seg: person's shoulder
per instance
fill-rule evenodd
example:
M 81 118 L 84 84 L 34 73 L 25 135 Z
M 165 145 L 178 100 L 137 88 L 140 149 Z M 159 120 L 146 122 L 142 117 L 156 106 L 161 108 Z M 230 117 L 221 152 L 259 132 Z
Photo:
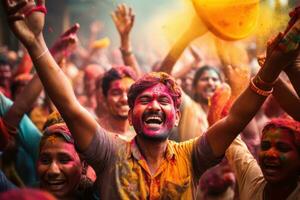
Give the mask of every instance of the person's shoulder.
M 168 145 L 173 148 L 175 152 L 179 153 L 184 152 L 191 152 L 194 146 L 199 139 L 199 137 L 196 137 L 196 138 L 188 140 L 181 142 L 177 142 L 172 140 L 168 140 Z

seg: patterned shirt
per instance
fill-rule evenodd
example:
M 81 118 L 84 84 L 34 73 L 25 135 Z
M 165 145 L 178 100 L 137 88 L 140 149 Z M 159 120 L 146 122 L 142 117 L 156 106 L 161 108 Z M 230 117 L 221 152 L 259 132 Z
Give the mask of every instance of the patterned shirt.
M 168 141 L 164 160 L 161 163 L 155 174 L 151 174 L 149 168 L 145 159 L 141 153 L 134 138 L 131 142 L 127 142 L 113 135 L 105 132 L 100 126 L 88 148 L 82 154 L 87 161 L 94 169 L 98 178 L 97 183 L 99 190 L 100 199 L 175 199 L 195 199 L 196 186 L 201 175 L 205 170 L 219 162 L 220 158 L 214 157 L 213 153 L 208 143 L 205 135 L 195 139 L 180 143 Z

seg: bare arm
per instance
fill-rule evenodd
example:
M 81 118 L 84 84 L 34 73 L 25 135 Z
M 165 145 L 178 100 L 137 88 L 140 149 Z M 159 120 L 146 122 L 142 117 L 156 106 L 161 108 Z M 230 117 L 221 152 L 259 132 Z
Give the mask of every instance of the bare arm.
M 193 61 L 190 63 L 182 67 L 177 71 L 172 73 L 171 75 L 175 78 L 182 78 L 188 74 L 193 68 L 198 68 L 201 61 L 201 57 L 199 53 L 195 48 L 195 47 L 190 46 L 189 49 L 193 57 Z
M 25 113 L 29 112 L 32 106 L 38 97 L 43 88 L 41 83 L 39 77 L 35 74 L 31 81 L 27 84 L 23 91 L 17 97 L 15 101 L 12 106 L 5 115 L 4 119 L 6 123 L 13 127 L 18 127 L 20 121 Z M 78 31 L 78 25 L 75 25 L 69 29 L 63 34 L 60 36 L 51 49 L 52 54 L 57 62 L 64 56 L 64 52 L 69 50 L 76 42 L 73 36 Z
M 219 121 L 208 129 L 207 133 L 207 137 L 210 144 L 215 155 L 219 156 L 223 155 L 228 146 L 230 145 L 233 140 L 246 126 L 254 116 L 259 109 L 266 98 L 267 97 L 259 95 L 255 92 L 249 87 L 236 99 L 229 113 L 226 117 Z M 278 37 L 274 39 L 272 43 L 269 44 L 266 62 L 257 75 L 255 79 L 257 80 L 259 75 L 259 78 L 265 82 L 270 83 L 274 82 L 279 75 L 282 69 L 288 65 L 291 61 L 295 59 L 297 54 L 299 50 L 287 53 L 283 53 L 283 52 L 277 49 L 278 42 L 282 37 L 282 35 L 278 35 Z M 256 86 L 263 90 L 271 90 L 272 87 L 270 85 L 262 84 L 256 81 Z
M 249 82 L 250 76 L 250 68 L 247 64 L 248 62 L 248 58 L 247 53 L 246 53 L 244 48 L 240 47 L 239 44 L 232 42 L 226 42 L 216 38 L 215 41 L 217 52 L 220 60 L 222 64 L 222 68 L 225 75 L 226 81 L 230 86 L 232 90 L 232 100 L 236 99 L 245 89 L 247 86 Z
M 273 96 L 274 96 L 276 100 L 285 111 L 296 120 L 300 121 L 300 107 L 299 105 L 300 101 L 299 97 L 300 88 L 299 83 L 300 85 L 299 79 L 297 76 L 299 77 L 300 73 L 300 56 L 298 55 L 296 59 L 290 64 L 292 65 L 287 66 L 284 70 L 288 76 L 291 82 L 293 87 L 292 87 L 286 82 L 281 78 L 279 78 L 276 82 L 274 86 Z M 264 64 L 265 60 L 265 56 L 261 56 L 257 59 L 261 67 Z
M 299 80 L 300 74 L 300 55 L 298 55 L 297 59 L 293 62 L 291 66 L 288 66 L 285 70 L 285 71 L 289 78 L 294 88 L 297 93 L 298 97 L 300 97 L 300 78 Z
M 206 26 L 201 26 L 201 23 L 197 16 L 194 16 L 191 23 L 189 27 L 184 33 L 175 43 L 171 48 L 167 55 L 164 59 L 161 65 L 161 67 L 159 71 L 165 72 L 169 74 L 171 74 L 174 66 L 177 61 L 180 57 L 184 50 L 189 44 L 193 40 L 206 32 L 206 28 L 203 28 L 203 30 L 195 28 L 198 27 L 204 27 Z
M 121 43 L 121 47 L 120 48 L 123 60 L 125 65 L 130 66 L 134 69 L 138 76 L 138 77 L 142 77 L 142 73 L 135 56 L 132 52 L 131 40 L 130 35 L 131 30 L 134 24 L 135 16 L 133 13 L 132 8 L 124 4 L 119 4 L 121 5 L 118 5 L 116 10 L 111 14 L 112 18 L 120 36 Z
M 42 31 L 44 24 L 44 14 L 40 12 L 33 12 L 31 15 L 24 17 L 21 12 L 22 7 L 26 6 L 27 2 L 17 2 L 17 6 L 11 6 L 8 0 L 2 0 L 8 19 L 11 29 L 24 45 L 27 49 L 32 59 L 37 72 L 46 91 L 64 119 L 73 135 L 76 142 L 80 150 L 85 150 L 90 143 L 96 131 L 98 125 L 96 121 L 79 103 L 76 98 L 71 85 L 67 78 L 57 64 L 47 49 L 42 33 Z M 39 1 L 41 6 L 45 5 L 45 1 Z
M 300 121 L 300 100 L 295 91 L 291 86 L 282 79 L 280 77 L 276 82 L 274 86 L 273 96 L 275 97 L 277 101 L 280 105 L 289 115 L 295 119 L 295 120 Z

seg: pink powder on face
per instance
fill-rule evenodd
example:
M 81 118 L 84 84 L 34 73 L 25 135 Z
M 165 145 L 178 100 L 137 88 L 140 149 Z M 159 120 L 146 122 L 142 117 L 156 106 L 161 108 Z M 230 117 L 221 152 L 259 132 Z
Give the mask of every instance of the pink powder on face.
M 149 138 L 165 139 L 168 138 L 170 132 L 176 122 L 177 117 L 176 113 L 177 113 L 172 97 L 171 97 L 169 88 L 162 83 L 158 83 L 142 92 L 136 99 L 135 104 L 133 110 L 132 119 L 132 123 L 137 133 L 145 136 Z M 152 117 L 157 117 L 161 119 L 161 123 L 150 123 L 146 122 L 148 118 Z

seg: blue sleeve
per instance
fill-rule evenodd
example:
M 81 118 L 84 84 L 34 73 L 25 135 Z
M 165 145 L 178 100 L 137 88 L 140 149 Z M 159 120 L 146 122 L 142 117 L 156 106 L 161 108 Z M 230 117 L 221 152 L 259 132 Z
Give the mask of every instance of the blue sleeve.
M 14 184 L 10 182 L 2 171 L 1 169 L 0 171 L 0 192 L 5 192 L 11 189 L 13 189 L 17 188 Z
M 34 162 L 35 164 L 36 162 L 38 157 L 39 147 L 40 140 L 42 135 L 38 129 L 32 122 L 27 115 L 24 115 L 19 125 L 19 133 L 18 131 L 19 145 L 20 145 L 25 149 L 32 158 Z M 5 95 L 0 94 L 0 116 L 3 116 L 9 109 L 12 106 L 13 102 L 4 96 Z

